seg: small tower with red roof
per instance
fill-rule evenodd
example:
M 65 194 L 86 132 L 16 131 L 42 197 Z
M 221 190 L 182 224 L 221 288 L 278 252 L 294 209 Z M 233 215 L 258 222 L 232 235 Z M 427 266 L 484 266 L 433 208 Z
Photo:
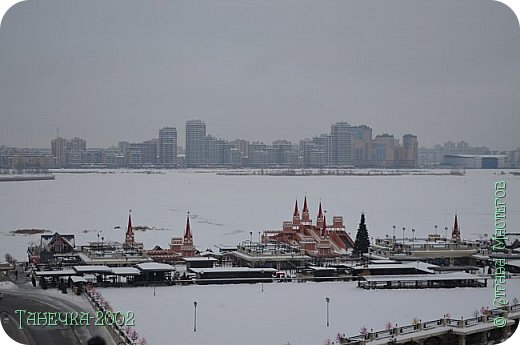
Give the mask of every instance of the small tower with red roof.
M 127 230 L 126 232 L 124 245 L 127 247 L 133 247 L 135 244 L 135 239 L 132 225 L 131 214 L 131 210 L 129 210 L 129 214 Z
M 185 231 L 183 239 L 183 244 L 181 250 L 183 258 L 184 257 L 193 257 L 195 254 L 195 249 L 193 245 L 193 237 L 191 231 L 190 221 L 189 216 L 189 211 L 188 213 Z
M 317 219 L 316 227 L 319 229 L 321 229 L 323 227 L 324 223 L 324 213 L 323 213 L 321 201 L 320 201 L 318 214 Z
M 457 214 L 455 216 L 454 224 L 452 232 L 452 240 L 458 242 L 461 240 L 460 233 L 460 231 L 458 223 Z
M 327 236 L 327 231 L 326 218 L 327 217 L 323 216 L 323 220 L 320 233 L 320 236 L 323 238 Z
M 302 212 L 302 215 L 301 224 L 305 226 L 309 226 L 312 224 L 309 213 L 306 196 L 305 196 L 304 200 L 304 204 Z
M 299 230 L 300 224 L 300 215 L 299 213 L 297 200 L 296 199 L 295 206 L 293 214 L 293 229 L 295 230 Z

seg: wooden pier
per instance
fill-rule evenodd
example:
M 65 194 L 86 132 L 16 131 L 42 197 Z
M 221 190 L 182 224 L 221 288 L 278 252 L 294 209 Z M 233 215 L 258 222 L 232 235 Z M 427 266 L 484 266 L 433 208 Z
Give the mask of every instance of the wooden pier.
M 384 344 L 421 345 L 466 345 L 497 344 L 511 336 L 517 327 L 520 317 L 520 304 L 516 304 L 502 309 L 497 309 L 491 310 L 484 315 L 467 319 L 462 318 L 458 320 L 446 317 L 440 319 L 424 322 L 419 321 L 414 324 L 403 326 L 375 332 L 368 332 L 352 337 L 339 337 L 339 344 L 346 345 L 380 345 Z M 503 317 L 507 319 L 506 326 L 498 328 L 493 321 L 497 317 Z
M 488 278 L 463 272 L 452 272 L 454 273 L 438 274 L 399 275 L 363 276 L 358 282 L 358 287 L 366 289 L 411 289 L 434 288 L 474 287 L 486 287 Z

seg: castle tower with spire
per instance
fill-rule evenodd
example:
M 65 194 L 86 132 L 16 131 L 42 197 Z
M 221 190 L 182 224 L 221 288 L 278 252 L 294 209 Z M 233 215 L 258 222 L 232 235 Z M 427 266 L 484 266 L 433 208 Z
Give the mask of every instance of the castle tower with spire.
M 132 224 L 131 215 L 131 211 L 130 209 L 129 213 L 127 229 L 125 237 L 124 247 L 133 247 L 135 244 L 135 239 Z
M 319 208 L 316 225 L 317 227 L 317 228 L 321 229 L 323 227 L 324 223 L 324 213 L 323 213 L 321 201 L 320 200 Z
M 322 238 L 327 236 L 327 231 L 326 218 L 327 217 L 323 216 L 323 219 L 321 227 L 322 228 L 318 227 L 320 230 L 321 228 L 320 235 Z
M 297 200 L 296 199 L 293 215 L 293 230 L 298 231 L 300 227 L 300 215 L 299 213 Z
M 312 225 L 312 221 L 311 221 L 307 203 L 306 195 L 305 197 L 304 200 L 304 207 L 303 205 L 302 215 L 301 224 L 305 226 L 309 226 Z
M 318 255 L 327 257 L 332 255 L 332 245 L 329 238 L 328 237 L 326 221 L 326 217 L 324 216 L 322 229 L 321 227 L 320 232 L 320 240 L 317 247 L 318 251 Z
M 452 240 L 456 242 L 459 242 L 461 239 L 460 235 L 460 231 L 458 223 L 457 214 L 455 216 L 454 224 L 452 232 Z
M 195 256 L 195 249 L 193 245 L 193 238 L 191 230 L 189 215 L 189 211 L 188 213 L 183 241 L 183 244 L 181 248 L 181 252 L 183 257 L 191 257 Z
M 125 236 L 125 240 L 123 244 L 123 248 L 125 249 L 129 249 L 132 251 L 139 251 L 143 249 L 143 243 L 141 242 L 136 242 L 133 228 L 132 223 L 131 212 L 133 211 L 129 210 L 129 214 L 128 221 L 127 230 Z

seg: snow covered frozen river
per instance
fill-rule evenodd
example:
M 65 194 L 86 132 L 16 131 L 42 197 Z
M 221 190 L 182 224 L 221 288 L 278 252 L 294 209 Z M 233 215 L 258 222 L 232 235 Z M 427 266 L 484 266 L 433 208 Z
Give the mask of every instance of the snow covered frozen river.
M 434 232 L 434 225 L 438 225 L 438 232 L 443 234 L 445 225 L 452 229 L 454 214 L 458 212 L 462 238 L 476 238 L 493 232 L 493 204 L 494 182 L 504 178 L 507 184 L 507 217 L 511 226 L 520 224 L 520 177 L 489 170 L 467 171 L 465 176 L 306 176 L 302 177 L 270 176 L 222 176 L 209 171 L 167 171 L 163 174 L 150 174 L 128 171 L 118 171 L 110 173 L 57 174 L 54 181 L 5 182 L 0 184 L 0 235 L 2 239 L 0 250 L 2 258 L 7 251 L 19 259 L 25 258 L 27 243 L 39 241 L 39 235 L 13 236 L 8 232 L 22 228 L 41 228 L 64 233 L 75 233 L 77 245 L 97 240 L 98 231 L 107 240 L 123 241 L 128 212 L 131 208 L 134 225 L 145 225 L 159 229 L 136 233 L 136 240 L 144 242 L 146 249 L 155 245 L 168 246 L 171 237 L 182 235 L 187 211 L 191 213 L 195 245 L 202 250 L 216 244 L 235 244 L 249 238 L 251 231 L 255 240 L 260 230 L 280 229 L 283 221 L 291 219 L 295 198 L 301 202 L 307 194 L 311 216 L 315 219 L 320 198 L 328 215 L 343 215 L 348 232 L 354 237 L 359 221 L 360 213 L 364 210 L 370 236 L 376 238 L 392 233 L 392 226 L 397 225 L 397 237 L 402 236 L 401 228 L 406 226 L 405 236 L 411 237 L 410 229 L 415 228 L 416 238 Z

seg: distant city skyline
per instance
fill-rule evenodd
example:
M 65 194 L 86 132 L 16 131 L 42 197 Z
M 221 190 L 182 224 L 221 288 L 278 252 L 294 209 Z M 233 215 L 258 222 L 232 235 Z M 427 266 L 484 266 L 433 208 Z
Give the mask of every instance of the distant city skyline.
M 259 142 L 252 142 L 242 139 L 216 137 L 208 133 L 206 122 L 196 119 L 187 121 L 185 125 L 186 135 L 185 146 L 179 145 L 177 129 L 173 127 L 164 127 L 158 130 L 158 138 L 150 138 L 141 142 L 119 141 L 117 147 L 96 148 L 89 147 L 86 139 L 77 137 L 65 138 L 58 135 L 51 142 L 51 148 L 17 148 L 0 146 L 0 169 L 15 169 L 19 171 L 25 169 L 76 168 L 244 168 L 348 168 L 446 168 L 479 169 L 520 168 L 520 147 L 512 150 L 495 151 L 483 146 L 472 146 L 464 141 L 449 141 L 430 148 L 420 147 L 418 137 L 411 133 L 403 135 L 401 139 L 389 133 L 374 134 L 372 128 L 364 124 L 358 125 L 345 122 L 338 122 L 331 124 L 329 133 L 317 133 L 310 138 L 301 138 L 297 143 L 282 138 L 271 143 Z
M 303 137 L 292 139 L 280 137 L 273 140 L 252 140 L 239 134 L 234 136 L 227 137 L 214 132 L 209 124 L 202 118 L 189 119 L 185 122 L 178 125 L 168 124 L 154 130 L 149 136 L 142 133 L 138 133 L 138 140 L 132 140 L 128 137 L 116 138 L 106 145 L 98 145 L 92 142 L 91 137 L 75 134 L 83 131 L 79 130 L 72 130 L 72 134 L 64 133 L 58 127 L 47 139 L 47 141 L 40 146 L 18 145 L 13 145 L 0 141 L 0 146 L 24 149 L 43 149 L 52 148 L 49 142 L 58 137 L 62 138 L 79 139 L 86 140 L 89 148 L 98 149 L 116 147 L 122 142 L 133 143 L 137 143 L 160 139 L 160 130 L 171 129 L 175 130 L 176 136 L 177 147 L 186 150 L 186 123 L 193 122 L 201 121 L 204 127 L 204 135 L 208 135 L 217 139 L 221 139 L 229 141 L 242 140 L 252 143 L 258 143 L 271 144 L 280 140 L 286 140 L 296 145 L 301 141 L 309 139 L 330 132 L 332 123 L 325 126 L 323 131 L 311 133 Z M 461 138 L 451 138 L 428 145 L 424 144 L 421 139 L 419 142 L 419 147 L 429 149 L 450 144 L 464 143 L 476 147 L 482 147 L 494 152 L 509 151 L 520 148 L 520 145 L 498 149 L 484 145 L 482 143 L 464 140 Z M 383 130 L 378 132 L 370 124 L 364 123 L 351 123 L 347 121 L 339 121 L 339 123 L 348 123 L 354 126 L 367 126 L 373 131 L 374 136 L 390 134 L 396 138 L 401 138 L 408 134 L 416 134 L 413 132 L 402 129 L 397 133 Z
M 165 126 L 181 128 L 187 119 L 202 118 L 215 136 L 269 142 L 282 138 L 294 141 L 328 130 L 328 125 L 335 122 L 366 123 L 377 133 L 389 132 L 399 137 L 410 132 L 421 138 L 421 145 L 428 147 L 450 140 L 462 140 L 504 151 L 520 145 L 516 132 L 520 126 L 518 91 L 520 86 L 520 32 L 516 16 L 508 7 L 498 2 L 473 0 L 421 2 L 411 0 L 383 1 L 334 1 L 323 3 L 308 0 L 279 2 L 275 1 L 249 2 L 225 0 L 218 3 L 177 1 L 167 2 L 114 1 L 97 3 L 50 0 L 44 2 L 26 1 L 13 6 L 3 19 L 0 36 L 0 145 L 46 148 L 58 127 L 62 136 L 88 138 L 92 146 L 103 147 L 116 144 L 121 137 L 138 143 L 154 136 L 156 129 Z M 184 132 L 180 130 L 178 142 L 185 142 Z
M 106 145 L 97 145 L 90 137 L 77 134 L 85 131 L 77 130 L 72 130 L 71 133 L 65 133 L 60 129 L 57 128 L 53 133 L 50 133 L 46 141 L 41 145 L 29 145 L 22 143 L 22 145 L 14 145 L 0 141 L 0 146 L 19 148 L 28 148 L 41 149 L 50 148 L 49 140 L 54 139 L 58 136 L 64 138 L 76 138 L 85 139 L 88 143 L 88 148 L 104 148 L 117 147 L 120 142 L 136 143 L 154 139 L 159 139 L 159 134 L 158 130 L 162 128 L 173 128 L 177 130 L 177 146 L 185 149 L 186 137 L 185 133 L 186 123 L 195 119 L 189 119 L 186 122 L 179 125 L 165 124 L 153 130 L 149 136 L 142 133 L 138 133 L 135 140 L 125 137 L 115 138 Z M 314 136 L 329 132 L 331 124 L 325 125 L 322 133 L 314 132 L 302 137 L 292 139 L 288 138 L 279 137 L 272 140 L 253 140 L 244 136 L 238 135 L 224 136 L 211 130 L 207 130 L 207 134 L 218 139 L 233 140 L 245 140 L 252 143 L 256 142 L 261 143 L 269 144 L 279 140 L 287 140 L 295 144 L 304 139 L 312 139 Z M 462 142 L 467 143 L 476 147 L 484 147 L 488 148 L 492 151 L 509 151 L 519 148 L 520 144 L 502 149 L 496 149 L 478 142 L 464 140 L 460 138 L 448 138 L 445 140 L 440 140 L 430 145 L 423 144 L 422 139 L 419 143 L 419 147 L 426 148 L 433 148 L 437 146 L 442 146 L 448 143 L 458 143 Z M 396 133 L 388 130 L 377 131 L 371 125 L 363 123 L 359 124 L 350 123 L 356 126 L 367 126 L 371 128 L 376 135 L 390 134 L 397 138 L 401 138 L 405 135 L 410 134 L 416 134 L 412 131 L 401 130 Z M 202 121 L 207 128 L 211 128 L 210 124 L 201 118 L 196 119 Z M 343 123 L 349 121 L 339 121 Z

